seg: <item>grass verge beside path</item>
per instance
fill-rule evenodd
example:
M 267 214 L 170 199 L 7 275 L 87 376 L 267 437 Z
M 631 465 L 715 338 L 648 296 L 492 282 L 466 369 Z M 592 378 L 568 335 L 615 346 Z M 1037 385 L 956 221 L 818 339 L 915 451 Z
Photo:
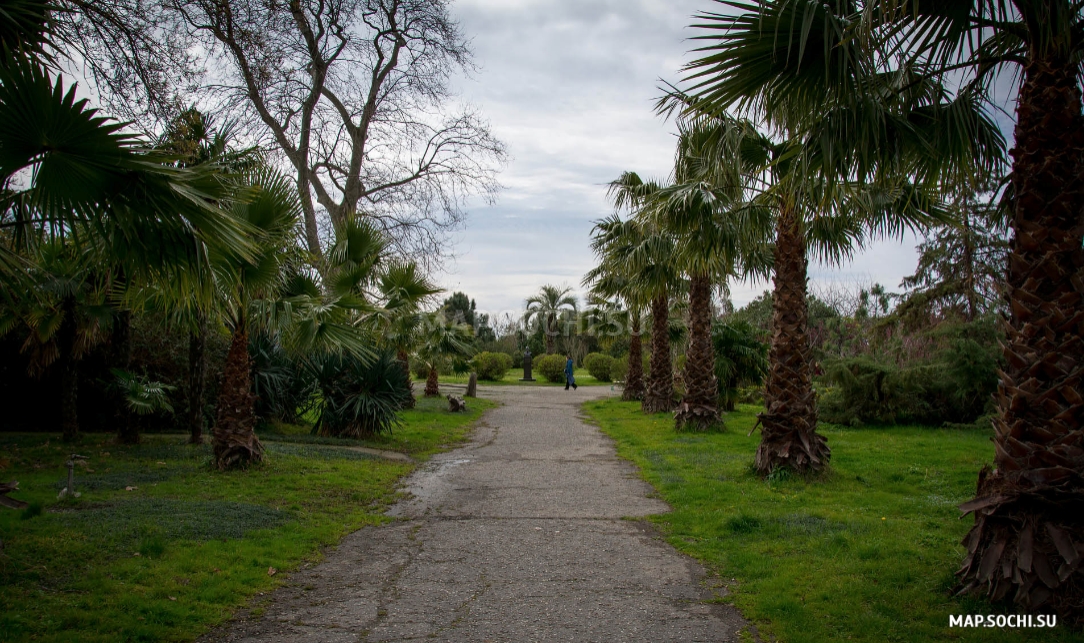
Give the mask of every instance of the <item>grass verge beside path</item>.
M 585 403 L 584 410 L 617 444 L 619 454 L 638 465 L 643 476 L 674 509 L 671 513 L 651 517 L 676 548 L 699 559 L 733 586 L 730 599 L 761 632 L 786 643 L 820 643 L 829 641 L 906 642 L 963 641 L 1084 641 L 1084 637 L 1061 626 L 1051 629 L 948 628 L 949 614 L 998 614 L 1002 611 L 983 602 L 948 596 L 964 551 L 959 542 L 971 525 L 971 517 L 960 520 L 957 505 L 971 498 L 979 468 L 993 458 L 988 431 L 906 427 L 854 429 L 821 425 L 832 449 L 832 470 L 827 479 L 811 483 L 783 476 L 763 481 L 753 473 L 751 465 L 760 433 L 747 437 L 759 408 L 745 405 L 727 417 L 727 432 L 707 434 L 675 433 L 671 414 L 643 415 L 636 404 L 610 399 Z
M 364 526 L 385 523 L 384 509 L 397 498 L 397 482 L 417 466 L 336 447 L 336 441 L 316 443 L 290 438 L 290 427 L 280 427 L 275 439 L 266 441 L 268 462 L 248 470 L 223 473 L 210 470 L 210 447 L 189 447 L 179 435 L 148 436 L 142 445 L 125 447 L 112 443 L 112 436 L 87 435 L 79 446 L 62 445 L 55 434 L 0 434 L 0 480 L 20 480 L 21 491 L 10 495 L 32 503 L 31 509 L 18 512 L 0 508 L 0 641 L 188 641 L 227 618 L 253 596 L 279 586 L 285 572 L 318 561 L 321 548 Z M 419 400 L 418 408 L 403 413 L 404 424 L 390 436 L 369 440 L 341 440 L 339 444 L 402 451 L 419 461 L 462 442 L 479 416 L 496 403 L 471 398 L 467 414 L 448 414 L 444 399 Z M 73 503 L 56 500 L 67 470 L 62 464 L 73 451 L 90 457 L 76 472 L 76 488 L 83 495 Z

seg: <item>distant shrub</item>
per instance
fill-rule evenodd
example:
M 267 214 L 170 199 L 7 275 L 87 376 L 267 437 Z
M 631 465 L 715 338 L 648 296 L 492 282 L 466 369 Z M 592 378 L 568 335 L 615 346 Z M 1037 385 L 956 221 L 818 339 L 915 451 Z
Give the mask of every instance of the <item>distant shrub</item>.
M 511 356 L 503 353 L 483 352 L 476 355 L 473 360 L 473 366 L 479 380 L 497 381 L 502 380 L 512 366 L 513 362 Z
M 628 355 L 620 357 L 614 358 L 610 366 L 610 381 L 616 381 L 623 382 L 627 380 L 628 364 Z
M 532 368 L 552 383 L 560 383 L 565 381 L 564 369 L 567 358 L 561 355 L 553 354 L 555 355 L 539 355 L 532 360 Z
M 607 382 L 612 381 L 612 371 L 615 359 L 607 355 L 599 353 L 589 353 L 584 359 L 583 363 L 592 377 L 598 380 Z
M 613 359 L 610 371 L 611 381 L 618 381 L 623 382 L 627 380 L 629 358 L 627 354 Z M 650 369 L 650 354 L 644 353 L 641 360 L 642 374 L 645 379 L 648 377 Z

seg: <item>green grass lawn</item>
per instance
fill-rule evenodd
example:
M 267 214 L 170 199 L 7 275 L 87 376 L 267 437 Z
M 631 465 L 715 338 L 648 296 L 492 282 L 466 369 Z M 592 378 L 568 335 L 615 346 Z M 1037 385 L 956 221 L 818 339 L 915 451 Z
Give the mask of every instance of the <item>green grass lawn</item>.
M 919 641 L 1084 641 L 1084 636 L 1062 627 L 1050 630 L 949 629 L 949 614 L 999 614 L 1003 610 L 975 600 L 950 598 L 953 574 L 964 556 L 959 542 L 971 525 L 971 517 L 960 520 L 957 505 L 972 497 L 978 470 L 994 456 L 989 431 L 908 427 L 852 429 L 821 425 L 832 449 L 832 471 L 824 481 L 810 482 L 784 477 L 762 482 L 750 468 L 760 433 L 749 436 L 758 407 L 746 406 L 727 417 L 728 431 L 710 434 L 675 433 L 671 414 L 648 416 L 639 412 L 639 404 L 610 399 L 586 403 L 584 409 L 617 443 L 619 453 L 639 466 L 644 477 L 673 508 L 673 512 L 651 518 L 676 548 L 701 560 L 731 586 L 733 603 L 765 634 L 787 643 Z
M 523 382 L 519 380 L 523 375 L 523 368 L 514 368 L 507 373 L 503 379 L 495 381 L 479 380 L 479 386 L 505 386 L 516 385 L 563 387 L 565 382 L 552 383 L 536 371 L 533 374 L 535 382 Z M 609 382 L 596 379 L 584 371 L 575 373 L 577 386 L 615 386 L 613 382 Z M 469 375 L 451 375 L 439 377 L 439 384 L 455 384 L 464 385 L 468 383 Z M 425 378 L 414 378 L 416 393 L 420 394 L 423 389 L 417 386 L 425 387 Z
M 397 498 L 397 482 L 417 466 L 334 447 L 343 444 L 399 450 L 420 461 L 464 440 L 475 420 L 495 403 L 469 399 L 467 414 L 448 414 L 444 399 L 420 400 L 417 409 L 403 413 L 404 424 L 390 436 L 364 441 L 313 438 L 288 425 L 266 435 L 267 463 L 242 471 L 220 473 L 210 469 L 210 447 L 190 447 L 181 435 L 148 435 L 140 446 L 121 447 L 105 435 L 87 435 L 78 446 L 62 445 L 55 434 L 0 434 L 0 479 L 20 481 L 21 491 L 11 495 L 34 504 L 22 512 L 0 509 L 0 641 L 181 641 L 193 639 L 257 595 L 278 586 L 285 572 L 320 559 L 320 549 L 362 526 L 384 523 L 383 510 Z M 88 456 L 87 465 L 76 469 L 76 488 L 83 496 L 71 503 L 56 500 L 67 469 L 62 465 L 72 451 Z

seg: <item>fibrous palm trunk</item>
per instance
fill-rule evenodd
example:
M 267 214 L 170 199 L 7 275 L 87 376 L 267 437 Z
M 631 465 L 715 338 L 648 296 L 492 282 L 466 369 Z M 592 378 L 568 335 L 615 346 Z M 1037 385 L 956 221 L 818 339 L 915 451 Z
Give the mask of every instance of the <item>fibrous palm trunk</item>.
M 546 353 L 550 355 L 555 353 L 555 337 L 556 331 L 554 327 L 555 325 L 555 317 L 552 315 L 548 315 L 545 319 L 544 335 L 545 337 Z
M 221 469 L 262 461 L 263 448 L 254 431 L 256 421 L 255 408 L 255 397 L 251 390 L 251 374 L 247 326 L 242 318 L 234 330 L 224 369 L 218 398 L 216 420 L 213 436 L 213 448 L 216 465 Z
M 409 356 L 406 351 L 401 348 L 397 350 L 397 357 L 404 371 L 406 378 L 407 386 L 409 393 L 409 399 L 404 401 L 403 408 L 415 408 L 416 404 L 413 391 L 413 385 L 409 361 Z
M 1058 611 L 1066 620 L 1084 622 L 1084 423 L 1084 267 L 1082 206 L 1084 202 L 1084 129 L 1077 66 L 1069 59 L 1038 58 L 1027 64 L 1019 97 L 1012 178 L 1015 192 L 1012 240 L 1006 287 L 1009 310 L 1003 353 L 1005 360 L 996 398 L 997 414 L 994 420 L 995 469 L 980 471 L 975 499 L 961 506 L 962 511 L 975 513 L 975 524 L 963 541 L 968 553 L 958 574 L 961 592 L 983 593 L 995 600 L 1010 599 L 1026 610 Z
M 720 419 L 718 407 L 718 385 L 715 373 L 714 350 L 711 339 L 711 282 L 708 274 L 693 274 L 690 280 L 689 319 L 689 343 L 684 374 L 685 393 L 674 415 L 677 429 L 706 430 L 718 424 Z
M 644 389 L 642 355 L 642 346 L 640 330 L 640 318 L 637 310 L 631 312 L 631 333 L 629 350 L 628 365 L 625 384 L 621 398 L 626 401 L 642 400 L 644 396 Z
M 58 343 L 59 357 L 57 365 L 60 375 L 59 380 L 59 404 L 61 427 L 63 440 L 68 442 L 76 440 L 79 434 L 78 409 L 78 362 L 75 356 L 75 346 L 77 331 L 77 324 L 74 298 L 70 297 L 63 302 L 63 321 L 58 333 Z
M 430 366 L 427 378 L 426 385 L 424 392 L 425 397 L 439 397 L 440 393 L 439 390 L 439 385 L 438 372 L 436 366 Z
M 648 413 L 656 413 L 674 409 L 672 363 L 670 351 L 669 322 L 669 305 L 668 296 L 664 294 L 654 298 L 651 303 L 652 326 L 650 371 L 641 410 Z
M 762 437 L 755 456 L 755 467 L 760 475 L 767 475 L 779 468 L 787 468 L 802 474 L 822 471 L 829 461 L 830 451 L 825 438 L 816 432 L 817 418 L 810 360 L 810 341 L 807 328 L 807 262 L 805 238 L 793 206 L 786 204 L 780 210 L 777 220 L 777 234 L 774 256 L 773 324 L 769 356 L 770 367 L 765 390 L 765 411 L 758 416 Z
M 111 336 L 111 361 L 114 368 L 126 370 L 130 367 L 131 355 L 131 311 L 123 311 L 117 314 Z M 138 444 L 140 440 L 139 430 L 124 394 L 118 393 L 115 402 L 115 420 L 117 424 L 118 442 L 122 444 Z
M 189 432 L 188 444 L 203 444 L 204 415 L 204 399 L 206 387 L 206 362 L 205 358 L 206 346 L 207 321 L 205 316 L 200 314 L 194 330 L 190 331 L 189 341 L 187 384 L 186 388 L 188 400 L 187 421 Z

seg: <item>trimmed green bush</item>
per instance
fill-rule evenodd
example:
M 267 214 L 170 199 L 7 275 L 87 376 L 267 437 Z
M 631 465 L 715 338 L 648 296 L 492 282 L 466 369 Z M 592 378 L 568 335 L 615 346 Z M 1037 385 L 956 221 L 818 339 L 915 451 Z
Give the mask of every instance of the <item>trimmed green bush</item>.
M 533 370 L 545 377 L 548 381 L 556 383 L 561 383 L 565 381 L 564 369 L 566 361 L 566 357 L 554 354 L 555 355 L 539 355 L 532 360 L 532 366 Z
M 502 379 L 512 367 L 513 361 L 511 356 L 503 353 L 483 352 L 476 355 L 473 360 L 473 366 L 479 380 L 498 381 Z
M 611 381 L 625 382 L 627 378 L 628 366 L 628 355 L 616 358 L 613 359 L 610 368 L 610 373 Z
M 600 353 L 589 353 L 584 359 L 583 363 L 592 377 L 598 380 L 607 382 L 612 381 L 612 372 L 615 360 L 610 356 Z
M 627 380 L 628 368 L 628 354 L 613 359 L 610 370 L 611 381 L 616 381 L 623 382 Z M 650 356 L 647 352 L 642 355 L 642 371 L 644 379 L 648 377 L 650 369 Z

